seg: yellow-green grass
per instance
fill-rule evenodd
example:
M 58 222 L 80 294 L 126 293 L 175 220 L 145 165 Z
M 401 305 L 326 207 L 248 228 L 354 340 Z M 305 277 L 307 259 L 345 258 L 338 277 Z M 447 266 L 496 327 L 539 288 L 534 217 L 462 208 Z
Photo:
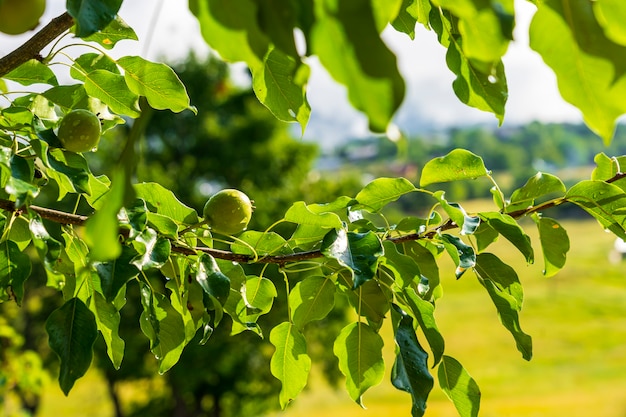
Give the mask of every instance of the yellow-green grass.
M 534 338 L 534 358 L 529 362 L 524 361 L 516 348 L 512 337 L 501 325 L 489 297 L 470 272 L 457 281 L 449 264 L 442 269 L 442 280 L 445 290 L 443 298 L 437 302 L 436 316 L 441 331 L 446 339 L 446 353 L 458 359 L 478 382 L 483 394 L 480 415 L 484 417 L 520 416 L 525 417 L 624 417 L 626 409 L 626 262 L 614 266 L 608 262 L 608 252 L 612 246 L 614 238 L 602 230 L 595 221 L 562 222 L 570 235 L 572 246 L 565 269 L 553 278 L 542 277 L 543 263 L 532 224 L 526 225 L 536 248 L 536 263 L 527 267 L 522 256 L 505 240 L 499 241 L 493 251 L 518 271 L 525 290 L 525 302 L 521 317 L 521 328 Z M 383 330 L 387 373 L 382 384 L 369 390 L 364 397 L 365 411 L 351 401 L 343 388 L 338 390 L 325 385 L 315 367 L 310 379 L 310 385 L 285 412 L 274 413 L 272 417 L 305 417 L 410 416 L 410 399 L 408 394 L 395 390 L 388 381 L 395 346 L 388 325 Z M 68 398 L 64 398 L 57 386 L 50 386 L 37 417 L 84 416 L 108 417 L 113 415 L 103 384 L 95 372 L 90 372 L 87 377 L 79 380 Z M 453 405 L 436 385 L 429 399 L 426 417 L 452 417 L 457 415 Z

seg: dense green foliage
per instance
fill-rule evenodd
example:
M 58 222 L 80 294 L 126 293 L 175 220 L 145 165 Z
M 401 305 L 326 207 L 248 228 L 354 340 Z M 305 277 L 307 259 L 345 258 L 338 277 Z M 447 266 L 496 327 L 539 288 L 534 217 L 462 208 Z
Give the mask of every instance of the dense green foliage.
M 500 158 L 488 161 L 454 143 L 446 153 L 421 165 L 418 181 L 381 176 L 351 195 L 336 196 L 328 201 L 292 201 L 281 219 L 224 239 L 214 235 L 195 209 L 153 178 L 136 181 L 138 143 L 151 124 L 153 109 L 190 115 L 198 112 L 174 69 L 135 55 L 114 59 L 105 53 L 119 41 L 137 36 L 117 15 L 122 0 L 67 0 L 67 11 L 22 47 L 0 61 L 1 86 L 8 103 L 0 112 L 0 203 L 3 231 L 0 241 L 0 301 L 24 304 L 24 285 L 33 270 L 30 254 L 36 252 L 46 270 L 46 286 L 58 291 L 58 307 L 48 315 L 45 327 L 50 347 L 58 358 L 60 387 L 66 395 L 91 365 L 94 342 L 102 336 L 112 367 L 121 367 L 127 342 L 120 336 L 121 312 L 129 308 L 139 312 L 134 334 L 143 333 L 159 374 L 173 369 L 189 343 L 210 344 L 225 320 L 231 323 L 230 334 L 263 335 L 274 348 L 268 367 L 280 384 L 279 403 L 284 409 L 306 385 L 312 364 L 307 328 L 348 303 L 355 315 L 334 337 L 332 348 L 349 395 L 360 406 L 367 389 L 381 382 L 385 367 L 380 329 L 387 318 L 391 321 L 397 349 L 391 384 L 412 396 L 411 416 L 423 416 L 436 371 L 438 383 L 463 417 L 478 415 L 480 395 L 476 382 L 457 360 L 446 354 L 444 335 L 440 334 L 433 314 L 444 293 L 438 263 L 446 256 L 454 263 L 456 280 L 475 277 L 485 290 L 524 360 L 532 357 L 532 340 L 519 323 L 525 293 L 516 272 L 489 250 L 498 238 L 508 241 L 528 263 L 542 260 L 546 277 L 556 274 L 564 266 L 569 248 L 568 235 L 558 221 L 544 214 L 552 207 L 577 204 L 613 234 L 626 239 L 626 185 L 621 168 L 626 158 L 596 154 L 593 178 L 568 186 L 555 175 L 537 171 L 509 192 L 499 184 L 491 169 L 499 168 Z M 315 55 L 336 80 L 346 86 L 351 103 L 367 115 L 372 131 L 384 132 L 404 96 L 404 82 L 393 55 L 379 35 L 388 25 L 412 37 L 417 23 L 432 29 L 447 52 L 446 62 L 456 77 L 452 87 L 462 103 L 493 113 L 502 124 L 508 91 L 502 58 L 514 34 L 514 0 L 393 0 L 230 1 L 194 0 L 189 2 L 208 44 L 226 60 L 247 63 L 256 97 L 280 120 L 298 122 L 304 130 L 311 110 L 306 99 L 307 57 Z M 626 6 L 607 0 L 546 1 L 539 2 L 530 29 L 530 45 L 556 74 L 562 96 L 581 110 L 588 126 L 610 144 L 616 120 L 624 111 L 626 41 L 620 19 Z M 59 117 L 81 107 L 99 115 L 104 132 L 128 122 L 123 149 L 109 174 L 94 174 L 85 156 L 65 149 L 57 136 Z M 441 184 L 481 179 L 493 197 L 493 209 L 469 214 L 457 201 L 450 201 Z M 398 201 L 416 193 L 431 202 L 424 212 L 392 222 L 385 214 Z M 68 48 L 52 41 L 71 27 L 77 37 L 93 45 L 89 52 L 74 57 Z M 178 132 L 169 137 L 178 162 L 194 150 L 185 148 L 184 135 Z M 50 194 L 58 200 L 75 199 L 75 209 L 67 212 L 48 209 Z M 538 228 L 538 242 L 533 242 L 516 221 L 529 216 Z M 53 70 L 60 60 L 69 67 L 70 84 L 64 84 Z M 233 165 L 249 150 L 235 144 L 233 157 L 224 161 Z M 303 33 L 305 48 L 296 48 L 295 28 Z M 281 320 L 265 324 L 265 316 L 278 312 Z M 236 116 L 229 112 L 228 129 L 237 127 Z M 14 83 L 21 84 L 22 94 L 12 95 Z M 283 166 L 298 166 L 298 160 L 287 160 Z M 156 154 L 166 150 L 154 141 Z M 474 140 L 489 140 L 478 132 Z M 20 338 L 7 332 L 16 345 Z M 52 49 L 39 55 L 47 43 Z M 273 272 L 284 280 L 270 279 Z M 272 154 L 284 155 L 281 147 Z

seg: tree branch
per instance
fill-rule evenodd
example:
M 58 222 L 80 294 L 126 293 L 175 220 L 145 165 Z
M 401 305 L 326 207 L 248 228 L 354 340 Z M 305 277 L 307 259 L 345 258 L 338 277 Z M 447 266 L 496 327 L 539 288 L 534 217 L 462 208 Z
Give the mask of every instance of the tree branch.
M 4 76 L 11 71 L 31 59 L 40 59 L 40 54 L 41 50 L 64 32 L 73 26 L 74 22 L 73 18 L 66 12 L 61 15 L 53 19 L 49 23 L 36 33 L 23 44 L 11 52 L 0 59 L 0 77 Z

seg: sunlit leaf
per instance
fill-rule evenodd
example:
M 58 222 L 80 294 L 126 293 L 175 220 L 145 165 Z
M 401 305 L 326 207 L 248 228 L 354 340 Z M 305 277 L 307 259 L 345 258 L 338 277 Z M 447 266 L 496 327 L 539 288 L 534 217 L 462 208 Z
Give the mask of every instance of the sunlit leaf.
M 340 218 L 337 214 L 330 212 L 326 212 L 318 214 L 315 213 L 309 209 L 305 202 L 299 201 L 292 204 L 285 214 L 284 219 L 287 221 L 295 223 L 323 228 L 342 228 L 342 222 Z
M 436 183 L 473 179 L 487 175 L 488 173 L 483 161 L 480 157 L 464 149 L 455 149 L 445 156 L 432 159 L 424 165 L 420 180 L 420 186 L 425 186 Z
M 116 113 L 134 118 L 139 117 L 140 113 L 138 106 L 138 96 L 130 90 L 125 81 L 124 76 L 105 70 L 97 69 L 85 75 L 84 87 L 89 96 L 97 98 L 106 104 Z
M 105 28 L 87 37 L 83 38 L 86 41 L 96 42 L 107 49 L 112 49 L 120 40 L 139 40 L 134 30 L 123 20 L 117 15 Z
M 172 192 L 164 187 L 157 183 L 140 183 L 134 185 L 135 192 L 138 198 L 142 198 L 149 206 L 150 210 L 170 218 L 178 222 L 186 224 L 195 224 L 199 221 L 198 216 L 196 211 L 180 202 Z
M 504 291 L 513 297 L 516 302 L 516 310 L 521 310 L 523 299 L 523 289 L 517 274 L 513 268 L 503 262 L 497 257 L 490 253 L 482 253 L 478 255 L 475 270 L 481 278 L 491 280 L 494 284 L 498 286 L 499 290 Z
M 397 68 L 396 57 L 380 39 L 371 1 L 361 0 L 348 2 L 337 0 L 324 0 L 315 3 L 315 13 L 316 19 L 311 32 L 312 51 L 317 54 L 322 64 L 337 82 L 347 87 L 349 100 L 355 108 L 365 113 L 369 120 L 370 129 L 377 132 L 384 132 L 388 124 L 404 98 L 405 88 L 404 82 Z
M 379 210 L 391 202 L 395 201 L 403 195 L 416 190 L 415 186 L 411 182 L 404 178 L 378 178 L 367 184 L 354 198 L 361 204 L 374 212 Z
M 222 273 L 214 258 L 207 254 L 201 254 L 198 259 L 197 271 L 196 276 L 196 280 L 207 294 L 213 297 L 223 305 L 228 297 L 230 292 L 230 279 Z
M 124 355 L 125 342 L 121 338 L 119 334 L 120 316 L 119 312 L 111 302 L 107 302 L 97 291 L 93 295 L 89 306 L 94 315 L 98 329 L 102 335 L 107 347 L 107 353 L 115 369 L 119 369 Z
M 317 276 L 310 276 L 301 281 L 296 284 L 289 294 L 289 305 L 291 309 L 291 321 L 298 329 L 302 329 L 309 322 L 322 319 L 331 311 L 334 306 L 335 287 L 334 283 L 329 277 Z
M 6 301 L 14 298 L 18 305 L 21 305 L 24 293 L 24 282 L 30 276 L 31 270 L 31 262 L 28 255 L 20 250 L 16 243 L 10 240 L 6 240 L 0 244 L 0 301 Z
M 97 272 L 100 278 L 102 290 L 106 302 L 111 302 L 117 297 L 119 292 L 127 282 L 136 277 L 140 271 L 131 261 L 137 256 L 137 252 L 129 246 L 124 245 L 118 258 L 105 262 L 98 262 L 94 264 Z
M 481 395 L 480 389 L 475 381 L 457 360 L 449 356 L 444 355 L 441 363 L 438 369 L 438 378 L 440 387 L 452 401 L 461 417 L 477 417 L 479 412 Z
M 270 334 L 270 341 L 276 349 L 271 359 L 270 364 L 271 373 L 282 382 L 282 388 L 279 395 L 280 404 L 283 409 L 297 396 L 306 385 L 308 376 L 311 366 L 311 360 L 307 353 L 306 341 L 302 333 L 291 323 L 287 322 L 283 322 L 273 328 Z
M 384 375 L 384 362 L 382 354 L 383 341 L 380 335 L 375 332 L 366 324 L 358 322 L 345 326 L 334 343 L 333 351 L 339 360 L 339 368 L 346 378 L 346 388 L 351 398 L 363 407 L 362 396 L 368 389 L 380 383 Z
M 482 220 L 512 243 L 524 256 L 528 263 L 534 263 L 534 252 L 531 243 L 530 238 L 519 225 L 511 216 L 497 212 L 483 212 L 478 214 Z
M 432 303 L 421 298 L 412 287 L 404 289 L 404 295 L 426 338 L 433 354 L 433 366 L 437 365 L 441 359 L 443 355 L 445 347 L 445 343 L 436 323 L 434 315 L 435 305 Z
M 49 67 L 36 59 L 31 59 L 2 77 L 26 86 L 34 84 L 48 84 L 53 86 L 57 86 L 58 82 L 55 75 Z
M 547 277 L 553 276 L 564 267 L 566 260 L 567 253 L 570 248 L 570 242 L 566 230 L 562 227 L 560 223 L 553 219 L 540 216 L 532 216 L 538 227 L 540 241 L 542 249 L 545 267 L 542 273 Z

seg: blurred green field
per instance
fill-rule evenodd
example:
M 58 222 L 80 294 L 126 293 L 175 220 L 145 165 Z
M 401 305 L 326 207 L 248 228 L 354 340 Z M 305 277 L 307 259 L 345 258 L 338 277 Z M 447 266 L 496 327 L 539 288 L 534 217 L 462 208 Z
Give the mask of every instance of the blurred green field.
M 543 260 L 536 246 L 536 263 L 526 267 L 522 256 L 506 241 L 498 242 L 493 252 L 516 269 L 525 288 L 525 302 L 521 317 L 522 329 L 534 338 L 534 358 L 529 362 L 524 361 L 517 351 L 512 337 L 501 325 L 489 297 L 471 273 L 455 281 L 450 265 L 442 275 L 445 292 L 437 306 L 436 315 L 440 329 L 446 340 L 446 353 L 458 359 L 477 381 L 483 393 L 480 416 L 485 417 L 503 417 L 507 416 L 544 417 L 566 416 L 571 417 L 626 417 L 626 261 L 616 265 L 608 263 L 608 252 L 613 244 L 613 236 L 604 232 L 595 221 L 562 222 L 571 237 L 571 247 L 566 268 L 553 278 L 542 277 Z M 324 384 L 318 374 L 312 373 L 309 388 L 284 412 L 275 413 L 267 417 L 344 417 L 392 415 L 409 416 L 410 400 L 408 394 L 396 391 L 386 379 L 383 383 L 367 392 L 364 397 L 365 411 L 353 403 L 343 389 L 335 390 Z M 94 372 L 78 382 L 68 398 L 63 397 L 58 388 L 53 385 L 44 398 L 38 417 L 81 416 L 111 417 L 112 409 L 107 400 L 106 390 Z M 457 415 L 454 407 L 436 385 L 431 395 L 426 417 L 451 417 Z M 385 328 L 385 352 L 389 374 L 395 347 L 389 329 Z M 534 243 L 538 242 L 532 228 L 528 228 Z

